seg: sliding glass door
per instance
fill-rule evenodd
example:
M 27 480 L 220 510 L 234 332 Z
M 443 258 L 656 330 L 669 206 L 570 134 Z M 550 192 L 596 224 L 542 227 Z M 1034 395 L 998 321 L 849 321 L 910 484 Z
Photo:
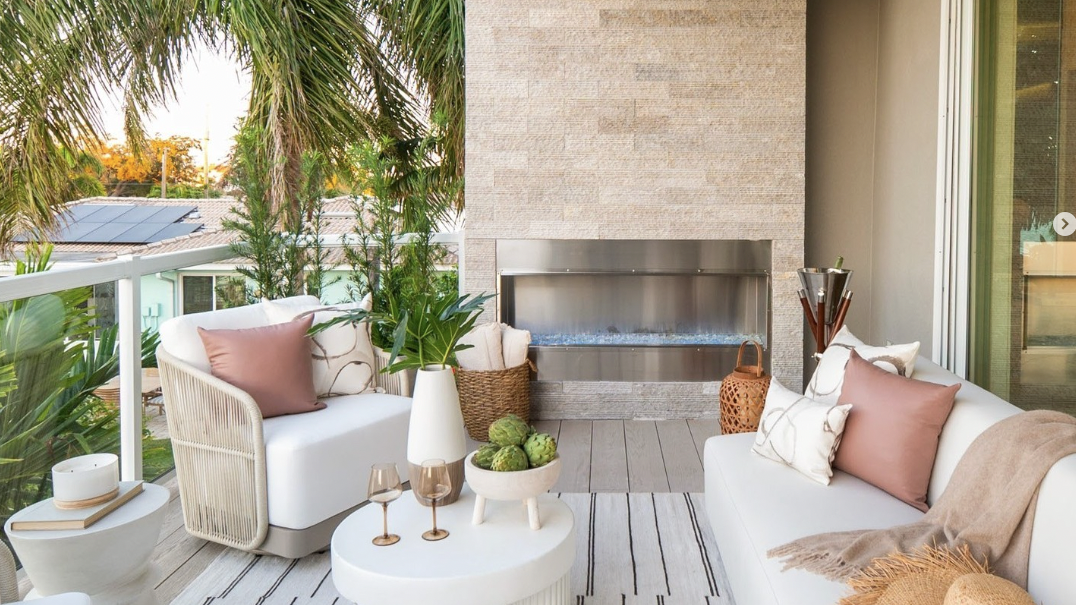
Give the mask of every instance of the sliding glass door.
M 1076 213 L 1076 0 L 983 0 L 979 10 L 976 147 L 973 207 L 971 363 L 969 369 L 972 380 L 1023 408 L 1052 408 L 1076 413 L 1076 235 L 1062 236 L 1053 229 L 1055 216 L 1064 211 Z

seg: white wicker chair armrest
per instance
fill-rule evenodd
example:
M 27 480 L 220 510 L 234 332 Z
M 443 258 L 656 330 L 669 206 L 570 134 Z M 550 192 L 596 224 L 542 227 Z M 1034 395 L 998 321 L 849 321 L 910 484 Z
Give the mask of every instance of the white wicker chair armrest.
M 241 389 L 177 359 L 160 346 L 157 351 L 167 422 L 172 444 L 186 529 L 193 535 L 244 550 L 254 550 L 264 541 L 268 528 L 265 450 L 261 412 L 251 396 Z
M 20 599 L 14 559 L 10 551 L 4 543 L 0 541 L 0 603 L 14 603 Z

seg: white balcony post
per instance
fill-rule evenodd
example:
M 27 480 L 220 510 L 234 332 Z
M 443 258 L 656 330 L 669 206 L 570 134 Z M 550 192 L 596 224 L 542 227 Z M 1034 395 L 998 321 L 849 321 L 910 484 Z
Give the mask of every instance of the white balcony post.
M 120 384 L 120 439 L 121 479 L 127 481 L 142 479 L 142 441 L 141 348 L 141 315 L 140 304 L 141 276 L 138 256 L 125 256 L 120 259 L 126 262 L 126 275 L 117 281 L 119 358 Z

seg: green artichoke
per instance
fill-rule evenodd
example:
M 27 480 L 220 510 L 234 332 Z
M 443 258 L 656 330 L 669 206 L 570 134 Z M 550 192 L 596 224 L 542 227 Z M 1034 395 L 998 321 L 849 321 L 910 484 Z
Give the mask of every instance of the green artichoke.
M 492 443 L 502 447 L 511 446 L 521 446 L 531 433 L 531 427 L 519 417 L 513 414 L 495 421 L 489 427 L 489 438 Z
M 499 446 L 492 444 L 485 444 L 478 449 L 473 459 L 475 464 L 479 467 L 485 469 L 490 469 L 494 457 L 500 449 Z
M 542 466 L 549 463 L 556 456 L 557 448 L 556 441 L 549 435 L 545 433 L 535 433 L 526 440 L 523 445 L 523 449 L 527 456 L 529 461 L 530 467 L 534 468 Z
M 501 472 L 520 471 L 528 469 L 528 459 L 526 454 L 521 447 L 514 445 L 503 447 L 493 456 L 490 470 Z

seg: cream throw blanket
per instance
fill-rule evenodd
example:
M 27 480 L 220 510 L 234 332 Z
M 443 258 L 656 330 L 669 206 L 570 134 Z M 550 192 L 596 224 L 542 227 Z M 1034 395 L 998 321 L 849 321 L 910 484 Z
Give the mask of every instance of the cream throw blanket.
M 947 487 L 934 506 L 916 523 L 879 530 L 844 531 L 809 536 L 771 550 L 767 556 L 785 559 L 785 569 L 799 568 L 842 582 L 868 566 L 873 559 L 899 552 L 906 553 L 924 545 L 957 547 L 967 543 L 978 560 L 987 559 L 996 574 L 1026 588 L 1030 545 L 1039 485 L 1047 472 L 1060 459 L 1076 452 L 1076 418 L 1059 412 L 1041 410 L 1017 414 L 993 425 L 976 438 L 960 460 Z

